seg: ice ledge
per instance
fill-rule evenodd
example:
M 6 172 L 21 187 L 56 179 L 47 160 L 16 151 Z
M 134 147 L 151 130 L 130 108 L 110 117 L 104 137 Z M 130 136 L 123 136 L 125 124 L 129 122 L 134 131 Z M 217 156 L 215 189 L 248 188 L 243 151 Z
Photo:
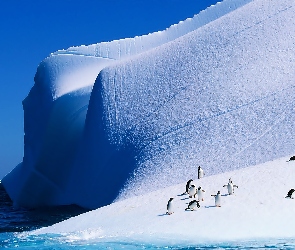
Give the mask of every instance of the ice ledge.
M 68 54 L 77 55 L 92 56 L 104 58 L 116 59 L 116 60 L 125 58 L 137 54 L 142 53 L 156 47 L 161 46 L 161 45 L 174 40 L 211 22 L 239 8 L 254 0 L 225 0 L 223 1 L 211 6 L 192 17 L 171 26 L 165 30 L 156 32 L 141 36 L 137 36 L 133 38 L 129 38 L 100 43 L 86 46 L 84 45 L 76 47 L 71 47 L 65 50 L 59 50 L 51 54 L 52 55 Z

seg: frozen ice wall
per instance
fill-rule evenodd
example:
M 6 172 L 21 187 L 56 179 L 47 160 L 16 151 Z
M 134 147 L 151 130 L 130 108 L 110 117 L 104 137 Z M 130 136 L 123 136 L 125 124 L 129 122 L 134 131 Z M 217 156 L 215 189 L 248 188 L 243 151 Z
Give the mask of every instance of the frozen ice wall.
M 16 204 L 27 206 L 74 204 L 89 208 L 94 208 L 108 204 L 115 199 L 121 199 L 185 181 L 189 178 L 195 178 L 198 165 L 202 165 L 207 175 L 218 173 L 263 162 L 294 153 L 295 138 L 292 133 L 294 129 L 294 98 L 295 34 L 293 28 L 295 23 L 293 2 L 288 0 L 277 1 L 271 0 L 242 1 L 226 0 L 192 18 L 161 32 L 135 38 L 72 48 L 54 53 L 42 62 L 38 68 L 34 86 L 24 102 L 25 118 L 25 153 L 23 162 L 2 180 L 4 186 Z
M 261 1 L 252 2 L 176 40 L 141 55 L 103 69 L 96 81 L 92 94 L 86 121 L 86 145 L 94 145 L 99 138 L 93 132 L 100 123 L 98 109 L 103 107 L 101 114 L 108 141 L 112 146 L 115 155 L 129 150 L 132 154 L 125 153 L 125 157 L 136 160 L 130 170 L 134 169 L 118 199 L 144 193 L 173 184 L 185 181 L 190 178 L 196 178 L 198 165 L 203 166 L 207 175 L 214 174 L 260 163 L 294 153 L 294 100 L 295 34 L 292 28 L 295 23 L 293 1 Z M 105 167 L 109 173 L 110 184 L 118 169 L 126 168 L 119 160 L 111 169 L 107 163 Z M 91 147 L 86 150 L 84 159 L 96 154 L 99 147 Z M 88 165 L 99 161 L 100 157 L 94 161 L 86 161 Z

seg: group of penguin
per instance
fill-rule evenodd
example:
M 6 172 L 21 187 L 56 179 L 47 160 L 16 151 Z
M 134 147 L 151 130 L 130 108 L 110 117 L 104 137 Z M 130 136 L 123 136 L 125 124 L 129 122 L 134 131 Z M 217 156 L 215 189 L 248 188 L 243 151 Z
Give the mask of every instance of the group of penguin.
M 198 200 L 193 200 L 189 202 L 188 206 L 185 210 L 189 210 L 193 211 L 197 208 L 201 208 L 199 203 L 200 201 L 204 201 L 203 194 L 204 191 L 200 185 L 197 189 L 194 184 L 192 184 L 193 180 L 191 179 L 187 182 L 186 186 L 186 190 L 183 194 L 183 195 L 188 194 L 190 198 L 194 198 L 198 195 Z M 227 187 L 228 191 L 228 194 L 231 195 L 234 193 L 234 188 L 238 188 L 238 186 L 233 184 L 233 183 L 230 177 L 228 184 L 223 186 L 223 187 Z M 173 206 L 173 202 L 174 198 L 170 198 L 167 204 L 167 210 L 166 214 L 170 215 L 174 213 Z M 215 197 L 215 206 L 217 207 L 221 207 L 221 194 L 219 190 L 216 195 L 210 195 L 214 197 Z M 285 198 L 295 199 L 295 189 L 291 188 L 288 192 L 286 197 Z M 204 176 L 204 172 L 203 170 L 199 165 L 198 170 L 198 179 L 203 178 Z M 291 161 L 295 161 L 295 156 L 292 156 L 287 162 Z
M 198 200 L 195 199 L 189 202 L 188 207 L 184 210 L 190 210 L 192 211 L 196 209 L 196 208 L 200 208 L 200 201 L 204 201 L 203 194 L 204 191 L 200 185 L 197 189 L 194 184 L 192 184 L 193 180 L 191 179 L 187 182 L 186 186 L 186 190 L 183 194 L 183 195 L 188 194 L 190 199 L 191 198 L 196 198 L 196 194 L 198 196 Z M 227 187 L 228 191 L 228 194 L 231 195 L 234 193 L 234 188 L 238 188 L 238 186 L 233 184 L 233 183 L 230 177 L 228 184 L 227 184 L 222 187 Z M 169 215 L 174 214 L 173 203 L 174 198 L 170 198 L 167 204 L 167 210 L 166 214 Z M 216 195 L 210 195 L 214 197 L 215 197 L 215 206 L 217 207 L 221 207 L 221 194 L 219 190 Z M 204 176 L 204 172 L 203 170 L 199 165 L 198 170 L 198 179 L 203 178 Z

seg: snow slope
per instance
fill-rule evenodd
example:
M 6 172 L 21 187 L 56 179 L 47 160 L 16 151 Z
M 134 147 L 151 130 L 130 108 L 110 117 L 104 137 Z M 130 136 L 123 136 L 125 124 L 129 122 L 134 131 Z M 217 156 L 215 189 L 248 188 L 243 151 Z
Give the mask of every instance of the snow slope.
M 238 0 L 227 0 L 193 17 L 164 31 L 137 38 L 74 48 L 54 53 L 39 65 L 35 78 L 35 84 L 23 103 L 25 114 L 24 161 L 2 180 L 3 185 L 16 205 L 32 207 L 51 205 L 77 204 L 83 207 L 94 208 L 109 204 L 115 200 L 120 200 L 164 188 L 167 179 L 171 185 L 183 182 L 189 178 L 199 165 L 207 169 L 207 175 L 225 172 L 283 157 L 294 152 L 294 84 L 295 48 L 294 15 L 294 1 L 257 0 L 253 1 Z
M 187 204 L 191 199 L 186 195 L 181 195 L 185 189 L 185 182 L 171 187 L 167 179 L 165 188 L 139 196 L 130 198 L 69 219 L 47 228 L 43 228 L 29 233 L 29 235 L 50 234 L 58 234 L 67 241 L 73 241 L 140 242 L 169 245 L 178 244 L 186 244 L 193 245 L 206 242 L 216 241 L 220 242 L 242 240 L 272 239 L 295 237 L 295 221 L 294 212 L 295 200 L 284 198 L 289 190 L 295 187 L 295 162 L 286 162 L 287 158 L 282 158 L 259 165 L 211 176 L 198 180 L 196 175 L 192 176 L 196 185 L 201 186 L 205 190 L 204 201 L 200 203 L 201 207 L 195 211 L 185 211 Z M 227 189 L 223 187 L 230 177 L 237 186 L 234 195 L 227 195 Z M 174 203 L 175 209 L 173 215 L 166 215 L 166 204 L 170 197 L 174 197 Z M 217 190 L 221 190 L 221 207 L 214 207 L 214 199 L 210 194 L 216 194 Z

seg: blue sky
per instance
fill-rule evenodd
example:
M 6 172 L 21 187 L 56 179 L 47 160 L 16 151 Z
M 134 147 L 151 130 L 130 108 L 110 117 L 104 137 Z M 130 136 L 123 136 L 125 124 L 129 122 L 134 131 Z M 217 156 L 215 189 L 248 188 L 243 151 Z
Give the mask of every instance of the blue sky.
M 22 160 L 23 154 L 23 116 L 22 101 L 26 96 L 34 83 L 34 77 L 38 64 L 51 53 L 59 49 L 65 49 L 71 46 L 86 45 L 123 38 L 137 36 L 165 29 L 171 25 L 190 17 L 218 1 L 216 0 L 89 0 L 25 0 L 0 0 L 0 30 L 1 34 L 0 45 L 1 50 L 0 63 L 0 170 L 0 180 Z

